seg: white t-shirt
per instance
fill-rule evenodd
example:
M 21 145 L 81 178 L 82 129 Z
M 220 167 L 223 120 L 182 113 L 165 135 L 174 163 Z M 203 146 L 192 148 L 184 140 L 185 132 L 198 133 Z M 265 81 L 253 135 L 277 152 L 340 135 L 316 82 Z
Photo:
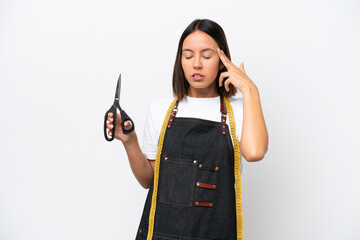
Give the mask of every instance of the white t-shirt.
M 160 98 L 150 103 L 148 110 L 144 128 L 143 141 L 142 140 L 141 150 L 149 160 L 155 160 L 158 147 L 158 143 L 163 122 L 169 107 L 174 98 Z M 220 101 L 220 97 L 202 98 L 196 98 L 187 96 L 183 100 L 179 102 L 177 113 L 175 117 L 183 117 L 196 118 L 218 122 L 221 122 Z M 239 142 L 240 142 L 243 118 L 243 98 L 237 98 L 231 97 L 229 100 L 234 113 L 236 128 L 236 135 Z M 226 123 L 229 127 L 229 119 L 227 116 Z M 241 162 L 241 170 L 242 168 L 242 160 Z

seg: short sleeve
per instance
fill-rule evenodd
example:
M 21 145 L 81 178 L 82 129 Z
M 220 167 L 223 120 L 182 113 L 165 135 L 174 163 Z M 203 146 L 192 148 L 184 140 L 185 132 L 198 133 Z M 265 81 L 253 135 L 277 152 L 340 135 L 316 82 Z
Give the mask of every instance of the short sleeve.
M 154 104 L 153 104 L 149 106 L 147 113 L 147 115 L 144 126 L 143 139 L 141 149 L 145 156 L 150 160 L 155 160 L 156 156 L 158 143 L 157 144 L 158 138 L 158 136 L 156 127 L 155 123 L 156 121 L 155 117 L 156 117 L 155 113 Z
M 230 101 L 231 105 L 233 109 L 235 121 L 236 127 L 236 135 L 239 142 L 240 142 L 242 130 L 243 118 L 243 98 L 239 98 L 231 98 Z
M 231 104 L 233 109 L 236 127 L 236 134 L 238 142 L 239 140 L 239 145 L 240 143 L 241 138 L 243 123 L 243 98 L 241 97 L 237 98 L 231 98 L 230 101 Z M 242 175 L 243 166 L 243 162 L 242 160 L 245 159 L 241 153 L 240 151 L 241 156 L 241 165 L 240 170 L 241 168 L 241 173 Z
M 172 99 L 170 98 L 160 98 L 151 102 L 149 105 L 145 122 L 144 127 L 142 144 L 141 145 L 141 149 L 145 156 L 150 160 L 155 160 L 157 152 L 158 144 L 162 124 L 166 115 L 166 112 L 171 103 Z

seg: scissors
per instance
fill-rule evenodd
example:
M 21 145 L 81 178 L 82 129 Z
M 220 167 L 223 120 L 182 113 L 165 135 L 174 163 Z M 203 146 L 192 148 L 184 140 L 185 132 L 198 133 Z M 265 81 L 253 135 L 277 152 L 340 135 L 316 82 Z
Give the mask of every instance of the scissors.
M 111 142 L 114 138 L 115 134 L 115 130 L 117 113 L 117 109 L 119 109 L 121 117 L 121 124 L 122 130 L 124 134 L 128 134 L 134 131 L 135 126 L 133 121 L 120 106 L 119 101 L 120 97 L 121 83 L 121 73 L 120 73 L 117 84 L 115 95 L 115 99 L 113 104 L 110 109 L 106 112 L 104 122 L 104 135 L 106 140 Z M 112 134 L 110 138 L 108 137 L 106 129 L 106 125 L 108 116 L 111 112 L 113 115 L 113 125 Z M 132 126 L 130 130 L 125 129 L 124 124 L 125 121 L 130 121 Z

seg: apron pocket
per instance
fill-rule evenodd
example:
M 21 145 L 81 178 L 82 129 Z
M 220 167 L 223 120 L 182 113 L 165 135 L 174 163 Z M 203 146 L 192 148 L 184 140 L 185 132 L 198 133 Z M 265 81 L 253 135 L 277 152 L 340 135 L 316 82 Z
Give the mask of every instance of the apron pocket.
M 188 159 L 168 157 L 164 157 L 162 172 L 162 177 L 160 185 L 160 202 L 164 203 L 171 204 L 188 207 L 192 207 L 193 203 L 193 195 L 194 191 L 196 174 L 198 161 L 193 159 Z

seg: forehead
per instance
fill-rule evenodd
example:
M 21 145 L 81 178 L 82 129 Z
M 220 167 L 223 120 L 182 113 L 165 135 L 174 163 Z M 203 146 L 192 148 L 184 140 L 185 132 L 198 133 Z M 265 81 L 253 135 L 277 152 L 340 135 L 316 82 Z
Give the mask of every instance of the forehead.
M 197 50 L 201 50 L 205 48 L 214 48 L 214 50 L 216 50 L 218 46 L 218 45 L 214 39 L 212 37 L 205 33 L 201 31 L 198 30 L 188 35 L 185 39 L 183 43 L 183 49 L 188 48 L 188 49 Z

